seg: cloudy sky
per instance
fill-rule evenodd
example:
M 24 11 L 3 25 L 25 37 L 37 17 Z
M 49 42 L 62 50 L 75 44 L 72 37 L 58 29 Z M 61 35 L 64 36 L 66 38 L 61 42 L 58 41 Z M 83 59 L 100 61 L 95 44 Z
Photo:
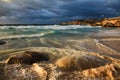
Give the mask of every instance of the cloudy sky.
M 106 17 L 111 17 L 120 16 L 120 0 L 0 0 L 0 24 L 56 24 L 61 22 L 74 20 L 78 19 L 91 18 L 102 17 L 104 15 Z

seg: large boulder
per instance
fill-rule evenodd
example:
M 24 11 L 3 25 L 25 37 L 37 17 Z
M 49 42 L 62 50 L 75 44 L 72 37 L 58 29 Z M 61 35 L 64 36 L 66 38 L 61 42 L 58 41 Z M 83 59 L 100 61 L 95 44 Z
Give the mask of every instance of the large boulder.
M 108 61 L 97 56 L 91 55 L 84 55 L 78 56 L 80 55 L 75 55 L 73 56 L 65 56 L 57 60 L 55 64 L 57 65 L 60 70 L 67 71 L 82 71 L 87 69 L 94 68 L 108 64 L 110 63 Z
M 46 53 L 41 53 L 35 52 L 27 51 L 25 52 L 20 54 L 14 55 L 13 55 L 6 60 L 6 63 L 9 64 L 31 64 L 42 61 L 49 61 L 49 55 Z

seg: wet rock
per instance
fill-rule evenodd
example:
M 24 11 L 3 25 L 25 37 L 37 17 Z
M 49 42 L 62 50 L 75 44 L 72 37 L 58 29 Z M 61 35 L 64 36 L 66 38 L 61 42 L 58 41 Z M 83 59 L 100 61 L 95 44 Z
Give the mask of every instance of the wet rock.
M 6 42 L 1 40 L 0 41 L 0 45 L 4 45 Z
M 55 64 L 57 65 L 60 70 L 67 71 L 82 71 L 87 69 L 94 68 L 108 64 L 110 63 L 108 61 L 96 56 L 86 55 L 78 56 L 80 55 L 75 55 L 73 56 L 66 56 L 61 58 L 57 60 Z
M 41 53 L 28 51 L 23 53 L 15 55 L 14 55 L 8 58 L 6 61 L 7 64 L 32 64 L 38 62 L 45 61 L 49 61 L 49 55 L 45 53 Z

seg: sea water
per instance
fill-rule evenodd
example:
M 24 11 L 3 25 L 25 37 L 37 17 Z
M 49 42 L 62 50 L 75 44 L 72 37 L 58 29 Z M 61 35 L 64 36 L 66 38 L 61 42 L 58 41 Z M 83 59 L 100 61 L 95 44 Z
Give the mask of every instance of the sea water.
M 70 46 L 72 44 L 68 43 L 71 41 L 75 41 L 76 44 L 77 40 L 79 42 L 86 39 L 91 40 L 91 39 L 95 39 L 97 37 L 120 37 L 120 31 L 119 29 L 109 28 L 102 28 L 99 26 L 93 26 L 95 27 L 89 26 L 73 25 L 67 25 L 63 26 L 59 25 L 50 25 L 40 26 L 36 26 L 32 25 L 34 26 L 1 26 L 0 29 L 0 40 L 6 41 L 6 44 L 1 46 L 0 47 L 1 50 L 8 49 L 22 48 L 29 47 L 57 47 L 62 48 L 66 47 L 66 45 Z
M 11 50 L 19 49 L 28 48 L 32 47 L 37 48 L 39 47 L 40 48 L 44 47 L 48 49 L 51 48 L 55 49 L 56 48 L 61 49 L 65 49 L 81 51 L 96 52 L 101 53 L 106 52 L 107 49 L 105 47 L 107 46 L 102 46 L 102 48 L 99 47 L 101 47 L 101 43 L 99 43 L 99 39 L 100 40 L 108 38 L 107 40 L 114 39 L 120 39 L 120 29 L 112 28 L 102 28 L 99 26 L 93 26 L 75 25 L 42 25 L 36 26 L 33 25 L 29 26 L 0 26 L 0 40 L 7 42 L 3 45 L 0 45 L 0 51 Z M 110 49 L 113 50 L 114 53 L 114 49 Z

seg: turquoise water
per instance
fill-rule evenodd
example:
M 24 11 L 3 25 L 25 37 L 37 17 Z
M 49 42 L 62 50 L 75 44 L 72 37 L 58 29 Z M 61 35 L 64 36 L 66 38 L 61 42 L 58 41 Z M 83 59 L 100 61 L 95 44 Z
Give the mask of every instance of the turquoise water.
M 89 27 L 89 26 L 84 28 L 84 26 L 57 26 L 57 27 L 53 25 L 49 25 L 51 26 L 21 26 L 23 27 L 19 26 L 2 26 L 0 29 L 0 37 L 10 36 L 14 36 L 16 35 L 17 37 L 17 34 L 19 38 L 20 35 L 35 35 L 37 36 L 39 34 L 48 34 L 44 36 L 52 36 L 54 35 L 59 36 L 57 35 L 62 36 L 69 36 L 70 34 L 70 36 L 74 35 L 72 36 L 76 35 L 80 34 L 79 35 L 83 34 L 81 35 L 86 35 L 97 32 L 100 30 L 111 30 L 107 28 L 102 28 L 98 27 L 94 28 L 96 27 Z
M 2 50 L 10 49 L 14 49 L 30 47 L 47 47 L 64 48 L 73 48 L 77 46 L 81 46 L 79 41 L 83 41 L 87 39 L 87 40 L 96 39 L 98 37 L 119 37 L 120 35 L 120 31 L 119 29 L 109 28 L 94 27 L 88 26 L 72 25 L 65 26 L 57 25 L 47 25 L 45 26 L 1 26 L 0 29 L 0 40 L 2 40 L 6 42 L 6 44 L 5 45 L 1 45 L 0 48 Z M 81 49 L 80 47 L 79 49 Z

